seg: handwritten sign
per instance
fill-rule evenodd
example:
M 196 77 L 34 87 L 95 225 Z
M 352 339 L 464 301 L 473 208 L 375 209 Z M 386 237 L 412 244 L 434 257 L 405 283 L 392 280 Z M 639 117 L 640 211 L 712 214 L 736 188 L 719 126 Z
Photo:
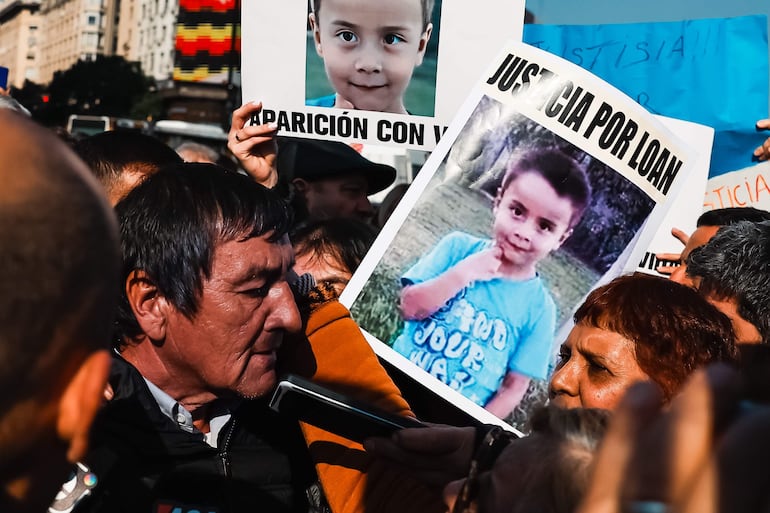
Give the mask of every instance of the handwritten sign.
M 766 117 L 768 112 L 768 49 L 767 20 L 765 16 L 747 16 L 727 19 L 710 19 L 673 22 L 604 25 L 524 25 L 524 41 L 562 57 L 592 72 L 617 87 L 653 113 L 686 120 L 714 127 L 716 131 L 711 164 L 710 177 L 751 165 L 751 152 L 768 136 L 754 131 L 755 120 Z

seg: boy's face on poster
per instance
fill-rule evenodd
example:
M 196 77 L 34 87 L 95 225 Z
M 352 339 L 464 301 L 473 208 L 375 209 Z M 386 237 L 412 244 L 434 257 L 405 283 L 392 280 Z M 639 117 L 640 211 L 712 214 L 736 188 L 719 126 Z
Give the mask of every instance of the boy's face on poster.
M 502 248 L 503 265 L 513 272 L 530 271 L 534 273 L 536 264 L 553 250 L 558 249 L 571 232 L 570 225 L 574 208 L 571 200 L 566 197 L 560 197 L 549 183 L 538 172 L 526 171 L 514 178 L 503 191 L 499 192 L 495 203 L 493 233 L 495 244 Z
M 327 76 L 337 94 L 337 107 L 406 114 L 403 97 L 415 67 L 421 65 L 432 29 L 431 25 L 423 32 L 421 0 L 324 0 L 317 19 L 312 13 L 310 17 L 317 52 L 323 58 Z

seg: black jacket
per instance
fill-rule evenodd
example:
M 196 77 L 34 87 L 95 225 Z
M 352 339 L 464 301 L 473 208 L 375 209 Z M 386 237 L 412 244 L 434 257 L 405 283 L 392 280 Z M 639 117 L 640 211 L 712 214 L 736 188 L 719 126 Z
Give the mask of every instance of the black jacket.
M 185 432 L 160 411 L 146 384 L 136 369 L 117 356 L 114 360 L 110 381 L 116 394 L 98 415 L 93 426 L 91 447 L 84 462 L 98 478 L 98 483 L 76 507 L 75 512 L 132 512 L 185 513 L 195 511 L 202 513 L 247 512 L 291 512 L 308 511 L 306 490 L 318 481 L 297 421 L 282 418 L 268 408 L 265 400 L 243 401 L 219 434 L 218 450 L 206 444 L 202 434 Z

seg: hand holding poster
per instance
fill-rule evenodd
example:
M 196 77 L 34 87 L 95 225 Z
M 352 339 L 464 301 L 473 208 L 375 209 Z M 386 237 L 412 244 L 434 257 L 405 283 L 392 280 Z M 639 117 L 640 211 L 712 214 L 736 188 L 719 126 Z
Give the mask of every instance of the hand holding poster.
M 465 104 L 384 229 L 342 296 L 381 357 L 482 421 L 502 423 L 500 418 L 508 419 L 530 382 L 530 398 L 542 402 L 555 350 L 554 330 L 568 321 L 574 308 L 593 287 L 622 269 L 625 258 L 631 270 L 638 261 L 640 247 L 645 247 L 664 214 L 664 200 L 682 185 L 676 178 L 689 172 L 693 155 L 643 108 L 591 74 L 552 55 L 525 45 L 512 42 L 494 63 Z
M 283 2 L 244 2 L 242 11 L 243 27 L 242 73 L 244 100 L 262 100 L 264 107 L 254 124 L 274 122 L 283 135 L 375 144 L 386 144 L 432 151 L 486 63 L 476 56 L 494 53 L 510 38 L 521 38 L 524 10 L 524 0 L 484 0 L 476 3 L 458 0 L 316 0 Z

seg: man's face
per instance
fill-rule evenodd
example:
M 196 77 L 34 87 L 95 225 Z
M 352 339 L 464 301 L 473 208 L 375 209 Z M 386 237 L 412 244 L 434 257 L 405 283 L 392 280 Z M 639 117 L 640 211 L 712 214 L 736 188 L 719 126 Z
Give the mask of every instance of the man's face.
M 549 385 L 550 402 L 556 406 L 564 408 L 589 408 L 614 409 L 628 388 L 635 382 L 649 380 L 648 376 L 639 366 L 636 359 L 634 343 L 617 333 L 584 324 L 579 322 L 571 331 L 567 339 L 561 346 L 558 363 Z
M 202 400 L 219 397 L 223 391 L 235 393 L 239 396 L 249 398 L 259 397 L 271 390 L 275 384 L 276 353 L 285 333 L 298 331 L 301 326 L 299 314 L 286 278 L 293 261 L 292 249 L 286 236 L 277 242 L 270 242 L 264 236 L 243 240 L 235 240 L 218 244 L 215 249 L 210 277 L 204 280 L 197 313 L 190 319 L 173 309 L 168 317 L 162 351 L 165 365 L 178 382 L 183 383 L 189 394 L 202 394 Z
M 536 172 L 525 172 L 512 180 L 495 203 L 493 232 L 496 244 L 503 249 L 503 266 L 513 271 L 534 271 L 535 265 L 552 251 L 558 248 L 569 234 L 569 225 L 573 212 L 573 204 L 568 198 L 560 197 L 547 181 Z
M 373 216 L 374 210 L 367 196 L 368 184 L 361 174 L 351 174 L 343 176 L 322 179 L 311 182 L 299 181 L 298 186 L 304 197 L 307 210 L 311 219 L 356 218 L 366 221 Z
M 737 344 L 762 344 L 762 337 L 756 326 L 740 315 L 738 308 L 736 299 L 719 299 L 709 296 L 705 296 L 706 300 L 728 317 L 729 317 L 735 334 L 735 340 Z
M 403 103 L 403 97 L 415 67 L 421 64 L 431 31 L 430 27 L 423 33 L 421 1 L 417 0 L 324 0 L 317 20 L 313 14 L 310 18 L 313 30 L 317 52 L 323 59 L 327 75 L 338 96 L 337 106 L 347 107 L 348 102 L 356 109 L 385 112 L 406 113 Z
M 680 265 L 670 274 L 670 279 L 676 282 L 690 287 L 694 287 L 693 280 L 686 275 L 687 266 L 686 262 L 688 257 L 693 250 L 704 245 L 716 234 L 720 227 L 718 226 L 701 226 L 694 231 L 689 238 L 680 256 Z

